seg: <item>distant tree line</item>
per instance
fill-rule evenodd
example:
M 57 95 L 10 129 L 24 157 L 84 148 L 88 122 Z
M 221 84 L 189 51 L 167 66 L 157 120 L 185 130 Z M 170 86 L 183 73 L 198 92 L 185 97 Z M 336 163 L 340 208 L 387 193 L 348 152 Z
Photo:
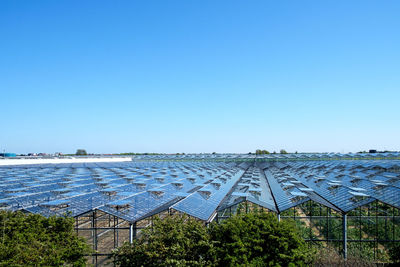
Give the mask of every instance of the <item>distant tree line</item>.
M 77 149 L 76 154 L 77 155 L 81 156 L 86 155 L 88 155 L 87 151 L 84 149 Z
M 266 150 L 257 149 L 255 153 L 257 155 L 261 155 L 270 154 L 270 152 Z M 288 154 L 288 152 L 286 150 L 282 149 L 280 150 L 280 154 Z M 273 154 L 277 153 L 274 150 Z

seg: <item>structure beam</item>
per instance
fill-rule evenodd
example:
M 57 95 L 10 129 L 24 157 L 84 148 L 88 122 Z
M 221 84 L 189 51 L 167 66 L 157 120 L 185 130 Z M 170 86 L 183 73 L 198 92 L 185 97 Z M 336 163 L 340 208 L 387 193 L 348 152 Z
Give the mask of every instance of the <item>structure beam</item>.
M 342 220 L 343 220 L 343 251 L 343 256 L 346 261 L 347 257 L 347 214 L 343 214 Z

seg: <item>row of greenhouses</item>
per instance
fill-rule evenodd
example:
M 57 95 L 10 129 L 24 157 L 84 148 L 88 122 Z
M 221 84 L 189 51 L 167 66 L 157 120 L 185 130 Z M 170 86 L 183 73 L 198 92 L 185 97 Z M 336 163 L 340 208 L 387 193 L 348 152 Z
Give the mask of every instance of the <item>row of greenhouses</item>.
M 140 230 L 151 225 L 154 216 L 163 217 L 175 213 L 184 213 L 207 224 L 221 221 L 235 214 L 250 212 L 273 212 L 280 220 L 291 219 L 295 220 L 305 240 L 311 244 L 319 246 L 332 246 L 345 256 L 356 251 L 381 262 L 387 260 L 387 250 L 400 239 L 400 161 L 395 154 L 379 154 L 379 158 L 359 158 L 339 157 L 331 158 L 311 156 L 302 158 L 300 153 L 295 159 L 279 157 L 274 159 L 259 157 L 250 158 L 245 154 L 233 158 L 227 157 L 222 160 L 202 155 L 185 160 L 165 157 L 134 159 L 130 162 L 17 165 L 0 167 L 0 209 L 17 210 L 49 216 L 56 215 L 66 215 L 75 217 L 77 233 L 91 241 L 96 252 L 93 263 L 97 264 L 106 259 L 112 249 L 132 240 L 140 234 Z

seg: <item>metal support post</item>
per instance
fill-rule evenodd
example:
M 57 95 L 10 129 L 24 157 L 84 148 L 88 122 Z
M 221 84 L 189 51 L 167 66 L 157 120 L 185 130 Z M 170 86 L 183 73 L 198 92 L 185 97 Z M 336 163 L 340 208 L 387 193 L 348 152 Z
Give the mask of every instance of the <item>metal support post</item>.
M 93 214 L 93 224 L 94 238 L 95 250 L 97 250 L 98 243 L 97 236 L 97 227 L 96 218 L 97 220 L 96 215 L 96 211 L 94 211 Z
M 116 232 L 116 218 L 117 217 L 113 216 L 113 232 L 114 244 L 114 248 L 117 248 L 118 247 L 117 243 Z
M 133 225 L 131 222 L 129 225 L 129 243 L 132 244 L 133 242 L 133 234 L 134 228 L 133 230 Z
M 96 211 L 93 211 L 92 214 L 92 223 L 91 221 L 92 230 L 93 244 L 93 248 L 96 254 L 97 252 L 97 237 L 96 220 Z M 92 264 L 97 265 L 97 255 L 96 255 L 93 257 Z
M 136 239 L 136 231 L 137 227 L 136 226 L 136 222 L 130 224 L 129 233 L 129 240 L 130 244 L 132 244 L 134 239 L 135 237 Z
M 347 257 L 347 214 L 344 214 L 342 218 L 343 222 L 343 256 L 346 261 Z
M 117 225 L 115 226 L 117 226 L 116 237 L 116 242 L 118 248 L 119 245 L 119 228 L 118 230 L 119 223 L 119 219 L 117 216 L 116 221 Z

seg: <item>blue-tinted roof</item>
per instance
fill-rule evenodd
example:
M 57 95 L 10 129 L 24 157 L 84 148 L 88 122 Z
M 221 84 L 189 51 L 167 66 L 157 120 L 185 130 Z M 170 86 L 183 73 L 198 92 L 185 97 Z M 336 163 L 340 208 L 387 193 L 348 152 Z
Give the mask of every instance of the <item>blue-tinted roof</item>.
M 375 200 L 400 208 L 400 162 L 399 153 L 379 153 L 375 154 L 280 154 L 258 155 L 240 154 L 160 155 L 136 157 L 132 162 L 108 163 L 95 163 L 0 166 L 0 209 L 23 210 L 48 216 L 67 213 L 77 216 L 96 209 L 118 216 L 131 222 L 137 221 L 163 210 L 171 208 L 206 221 L 213 217 L 217 211 L 244 201 L 249 201 L 275 212 L 281 212 L 305 202 L 311 200 L 345 213 Z

